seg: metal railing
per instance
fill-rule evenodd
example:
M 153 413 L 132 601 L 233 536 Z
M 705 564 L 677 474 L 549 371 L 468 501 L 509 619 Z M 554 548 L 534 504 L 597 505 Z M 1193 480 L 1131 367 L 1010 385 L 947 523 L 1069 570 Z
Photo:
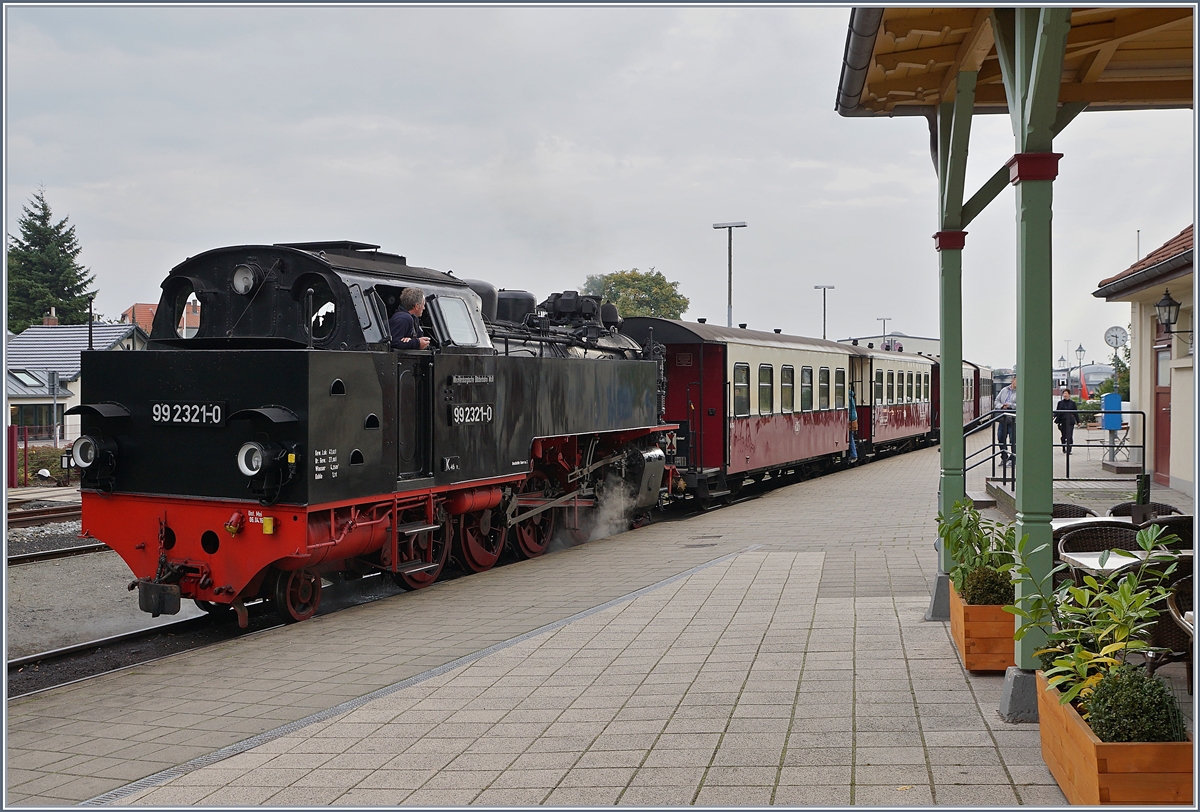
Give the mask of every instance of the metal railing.
M 992 479 L 997 479 L 1006 487 L 1016 488 L 1016 442 L 1017 414 L 1010 410 L 993 410 L 964 425 L 964 445 L 966 438 L 990 430 L 990 440 L 988 444 L 965 456 L 964 473 L 990 462 Z M 1146 479 L 1145 457 L 1146 413 L 1138 410 L 1101 410 L 1085 412 L 1054 409 L 1051 415 L 1072 414 L 1079 418 L 1103 415 L 1137 416 L 1141 421 L 1141 443 L 1130 442 L 1130 424 L 1122 419 L 1123 431 L 1110 429 L 1107 445 L 1098 447 L 1107 452 L 1109 461 L 1116 462 L 1118 453 L 1124 453 L 1132 464 L 1140 465 L 1140 473 L 1135 477 L 1071 477 L 1071 453 L 1065 453 L 1065 476 L 1053 477 L 1053 481 L 1135 481 L 1141 483 Z M 998 441 L 998 426 L 1007 421 L 1012 427 L 1011 434 L 1003 444 Z M 1052 448 L 1069 450 L 1061 440 L 1053 444 Z M 1078 448 L 1082 445 L 1072 442 L 1071 449 Z M 1084 442 L 1085 449 L 1097 447 Z M 1137 451 L 1137 461 L 1133 461 L 1133 451 Z M 997 476 L 997 461 L 999 461 L 999 476 Z

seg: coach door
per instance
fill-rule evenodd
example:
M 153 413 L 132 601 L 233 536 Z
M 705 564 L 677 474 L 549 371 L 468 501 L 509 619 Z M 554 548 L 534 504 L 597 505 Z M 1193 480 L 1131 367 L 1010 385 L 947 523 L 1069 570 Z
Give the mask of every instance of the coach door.
M 411 478 L 427 475 L 429 471 L 429 442 L 431 434 L 430 417 L 426 394 L 428 386 L 428 365 L 426 360 L 421 358 L 411 359 L 402 357 L 398 360 L 397 381 L 397 424 L 398 478 Z

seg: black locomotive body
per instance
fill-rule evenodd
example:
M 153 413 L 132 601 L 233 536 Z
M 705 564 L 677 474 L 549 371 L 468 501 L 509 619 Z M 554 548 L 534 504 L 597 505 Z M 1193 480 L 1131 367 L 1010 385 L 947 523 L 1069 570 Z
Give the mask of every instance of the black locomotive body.
M 659 448 L 663 372 L 652 341 L 644 349 L 615 331 L 616 314 L 570 291 L 531 308 L 532 296 L 407 265 L 403 257 L 379 253 L 374 246 L 345 242 L 221 248 L 186 260 L 165 279 L 147 352 L 86 352 L 83 358 L 82 435 L 73 452 L 82 470 L 84 531 L 116 549 L 134 572 L 142 608 L 155 614 L 177 612 L 181 598 L 193 598 L 205 609 L 230 603 L 245 622 L 244 600 L 261 596 L 274 600 L 285 620 L 302 620 L 315 612 L 323 573 L 383 570 L 414 589 L 435 581 L 450 556 L 467 570 L 487 570 L 506 549 L 523 558 L 542 554 L 560 519 L 572 519 L 605 495 L 621 499 L 631 515 L 657 504 L 666 460 Z M 428 299 L 422 325 L 433 341 L 429 350 L 393 351 L 387 321 L 404 287 L 419 286 Z

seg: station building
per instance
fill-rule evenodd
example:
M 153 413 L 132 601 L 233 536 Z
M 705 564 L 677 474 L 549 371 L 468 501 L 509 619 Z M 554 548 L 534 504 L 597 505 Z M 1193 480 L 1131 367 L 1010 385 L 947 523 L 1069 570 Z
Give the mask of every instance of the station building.
M 1100 282 L 1094 296 L 1110 302 L 1130 303 L 1130 407 L 1146 413 L 1146 463 L 1156 482 L 1184 492 L 1192 491 L 1195 459 L 1193 241 L 1193 225 L 1189 225 L 1176 236 L 1127 269 Z

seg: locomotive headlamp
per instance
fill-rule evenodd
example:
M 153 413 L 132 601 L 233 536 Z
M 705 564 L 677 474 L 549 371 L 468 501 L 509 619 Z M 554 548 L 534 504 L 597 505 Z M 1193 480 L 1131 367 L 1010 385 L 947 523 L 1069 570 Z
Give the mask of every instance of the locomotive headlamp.
M 83 469 L 90 468 L 96 461 L 98 453 L 98 442 L 92 437 L 87 435 L 83 435 L 76 440 L 72 447 L 71 453 L 71 457 L 77 467 Z
M 258 269 L 249 265 L 242 264 L 235 267 L 231 279 L 231 284 L 234 291 L 241 295 L 247 295 L 252 292 L 259 282 L 260 276 Z
M 258 442 L 247 442 L 240 448 L 237 458 L 238 467 L 241 473 L 248 477 L 255 477 L 262 471 L 266 457 L 265 449 Z

